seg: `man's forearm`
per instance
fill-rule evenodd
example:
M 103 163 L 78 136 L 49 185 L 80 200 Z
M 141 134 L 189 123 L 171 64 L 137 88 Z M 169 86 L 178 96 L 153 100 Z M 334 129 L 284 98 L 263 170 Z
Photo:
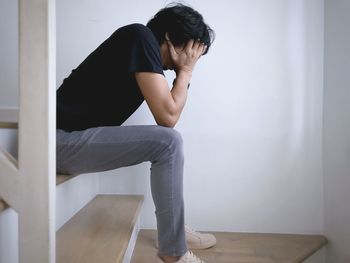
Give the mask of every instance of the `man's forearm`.
M 177 107 L 177 118 L 175 119 L 178 119 L 185 105 L 187 97 L 188 87 L 190 80 L 192 76 L 192 73 L 187 71 L 179 71 L 173 84 L 173 87 L 171 91 L 172 96 Z

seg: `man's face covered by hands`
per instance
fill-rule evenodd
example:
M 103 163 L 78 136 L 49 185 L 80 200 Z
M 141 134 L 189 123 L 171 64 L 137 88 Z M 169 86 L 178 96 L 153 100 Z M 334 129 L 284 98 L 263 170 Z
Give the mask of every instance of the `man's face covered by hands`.
M 161 46 L 161 53 L 164 71 L 168 69 L 177 71 L 181 70 L 193 73 L 192 72 L 196 63 L 200 57 L 206 50 L 207 46 L 199 40 L 190 39 L 186 44 L 180 45 L 175 47 L 172 43 L 167 33 L 165 34 L 165 40 Z

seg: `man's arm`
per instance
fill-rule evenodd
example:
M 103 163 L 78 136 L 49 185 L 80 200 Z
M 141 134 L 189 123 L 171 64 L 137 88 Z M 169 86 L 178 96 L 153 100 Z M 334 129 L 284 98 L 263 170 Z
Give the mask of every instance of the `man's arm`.
M 166 80 L 164 76 L 158 73 L 144 72 L 140 72 L 136 74 L 136 78 L 142 93 L 158 125 L 169 127 L 174 127 L 178 120 L 186 102 L 187 94 L 187 89 L 191 76 L 190 72 L 178 72 L 173 88 L 170 91 Z
M 149 72 L 141 72 L 135 73 L 135 76 L 142 93 L 158 125 L 169 127 L 174 127 L 178 120 L 186 102 L 187 94 L 187 88 L 190 81 L 195 64 L 205 50 L 205 46 L 192 40 L 187 43 L 187 44 L 184 50 L 179 53 L 176 52 L 174 47 L 169 40 L 167 43 L 169 48 L 171 58 L 175 67 L 176 77 L 173 87 L 170 91 L 165 77 L 161 74 Z

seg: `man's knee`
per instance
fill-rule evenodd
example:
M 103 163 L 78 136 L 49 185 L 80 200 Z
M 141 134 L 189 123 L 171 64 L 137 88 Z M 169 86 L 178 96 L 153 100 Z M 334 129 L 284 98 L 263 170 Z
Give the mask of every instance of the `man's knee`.
M 161 126 L 158 126 L 156 131 L 160 142 L 166 146 L 171 152 L 176 151 L 178 151 L 182 153 L 183 149 L 183 142 L 182 135 L 176 130 L 175 129 Z

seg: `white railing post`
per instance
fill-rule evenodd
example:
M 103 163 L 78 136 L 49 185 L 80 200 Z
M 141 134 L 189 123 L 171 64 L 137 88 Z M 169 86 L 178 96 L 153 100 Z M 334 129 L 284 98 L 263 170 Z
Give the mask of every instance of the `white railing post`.
M 19 252 L 20 263 L 55 263 L 55 189 L 56 175 L 55 168 L 56 164 L 55 159 L 56 120 L 55 111 L 56 90 L 55 75 L 55 0 L 19 0 L 19 82 L 20 86 L 19 99 L 19 146 L 18 163 L 20 187 L 18 194 L 21 198 L 19 210 Z

